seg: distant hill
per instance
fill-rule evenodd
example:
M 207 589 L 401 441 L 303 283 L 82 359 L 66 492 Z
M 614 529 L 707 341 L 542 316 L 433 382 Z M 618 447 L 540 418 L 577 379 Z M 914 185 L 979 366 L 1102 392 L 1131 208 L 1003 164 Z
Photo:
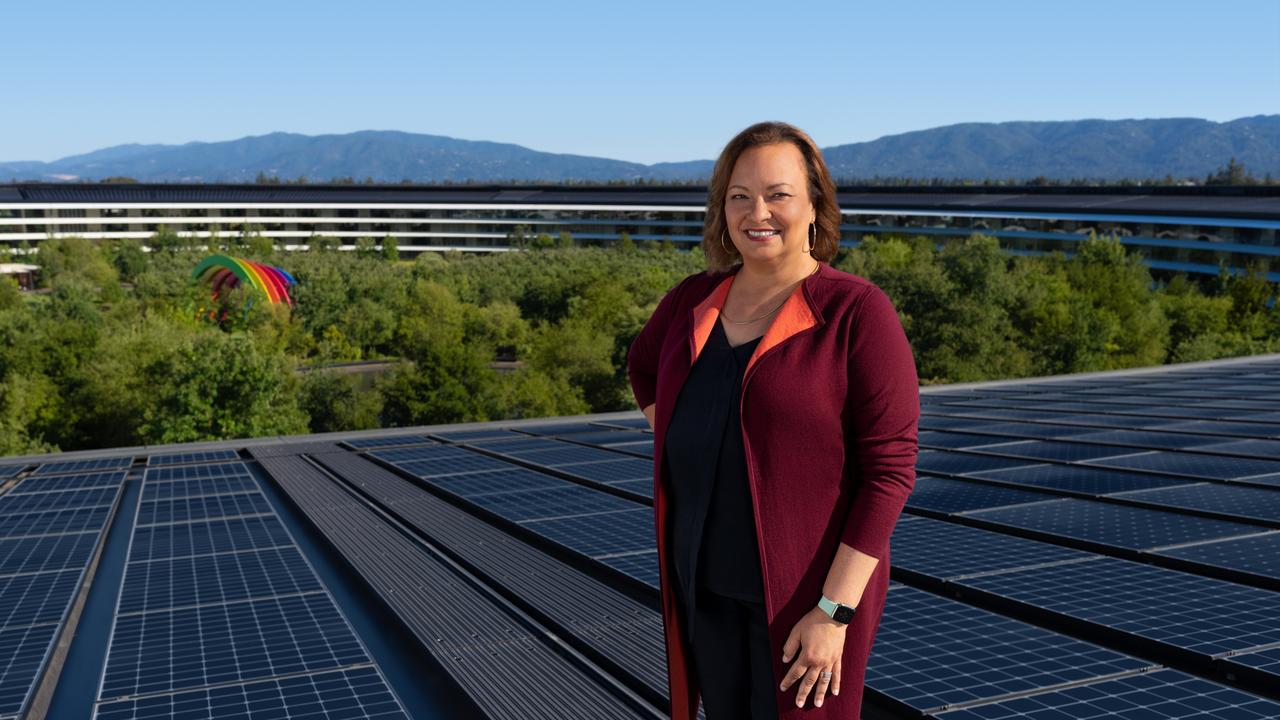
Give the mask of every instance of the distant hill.
M 389 182 L 540 180 L 544 181 L 675 180 L 705 180 L 712 168 L 712 160 L 642 164 L 581 155 L 546 153 L 516 145 L 392 131 L 364 131 L 346 134 L 311 136 L 281 132 L 216 143 L 193 142 L 181 145 L 122 145 L 49 162 L 0 162 L 0 179 L 39 180 L 88 180 L 124 176 L 147 182 L 251 182 L 260 174 L 288 179 L 304 176 L 316 182 L 342 177 Z M 832 173 L 840 178 L 899 177 L 965 179 L 1083 178 L 1109 180 L 1122 178 L 1203 177 L 1234 157 L 1256 175 L 1280 176 L 1280 115 L 1266 115 L 1219 123 L 1200 119 L 1096 120 L 1041 122 L 967 123 L 883 137 L 874 141 L 834 146 L 823 150 Z

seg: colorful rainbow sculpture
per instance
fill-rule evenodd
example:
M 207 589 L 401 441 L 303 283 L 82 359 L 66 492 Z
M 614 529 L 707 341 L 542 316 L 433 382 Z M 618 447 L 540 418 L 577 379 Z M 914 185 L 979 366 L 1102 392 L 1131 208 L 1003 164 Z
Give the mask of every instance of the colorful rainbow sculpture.
M 209 284 L 215 301 L 223 290 L 243 286 L 260 289 L 273 304 L 285 303 L 292 306 L 294 304 L 288 289 L 296 283 L 293 277 L 283 269 L 227 255 L 218 254 L 207 258 L 197 265 L 192 274 L 193 279 L 198 279 Z

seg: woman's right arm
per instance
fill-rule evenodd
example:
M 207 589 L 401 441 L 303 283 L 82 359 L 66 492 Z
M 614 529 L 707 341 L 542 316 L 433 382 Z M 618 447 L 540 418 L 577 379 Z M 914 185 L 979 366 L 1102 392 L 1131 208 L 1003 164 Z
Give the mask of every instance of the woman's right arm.
M 664 295 L 654 311 L 629 348 L 627 359 L 628 376 L 634 398 L 652 428 L 655 422 L 655 411 L 657 368 L 664 339 L 679 304 L 678 299 L 686 283 L 682 281 Z

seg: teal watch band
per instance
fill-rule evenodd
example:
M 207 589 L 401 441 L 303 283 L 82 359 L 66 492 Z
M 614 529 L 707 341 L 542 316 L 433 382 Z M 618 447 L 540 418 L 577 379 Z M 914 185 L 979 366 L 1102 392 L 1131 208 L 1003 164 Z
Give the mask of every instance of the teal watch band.
M 844 624 L 848 624 L 853 618 L 857 608 L 839 604 L 822 595 L 818 603 L 818 607 L 827 615 L 837 622 Z

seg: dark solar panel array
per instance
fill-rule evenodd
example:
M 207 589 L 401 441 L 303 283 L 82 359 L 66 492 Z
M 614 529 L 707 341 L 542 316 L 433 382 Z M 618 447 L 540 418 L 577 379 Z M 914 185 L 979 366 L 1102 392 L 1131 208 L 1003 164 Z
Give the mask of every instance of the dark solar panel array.
M 155 455 L 149 456 L 146 464 L 151 467 L 157 466 L 220 462 L 238 459 L 238 453 L 233 450 L 211 450 L 209 451 L 201 451 Z
M 642 718 L 635 708 L 623 704 L 584 669 L 571 661 L 466 580 L 456 574 L 432 552 L 382 520 L 369 504 L 339 487 L 318 470 L 298 457 L 259 457 L 264 469 L 344 558 L 357 569 L 369 585 L 487 716 L 503 718 Z
M 0 497 L 0 717 L 16 717 L 27 710 L 70 613 L 72 605 L 106 530 L 111 508 L 119 496 L 125 477 L 125 472 L 104 474 L 111 484 L 97 489 L 53 489 L 61 486 L 56 475 L 40 480 L 46 491 L 18 493 L 31 479 L 21 480 L 16 488 Z
M 919 713 L 932 713 L 957 704 L 992 700 L 1031 691 L 1038 691 L 1134 673 L 1157 667 L 1152 663 L 930 593 L 908 587 L 897 587 L 890 594 L 868 665 L 866 685 Z
M 115 470 L 127 468 L 133 463 L 133 458 L 129 457 L 89 459 L 80 460 L 51 462 L 42 464 L 34 471 L 33 475 L 67 474 L 72 473 L 109 470 Z
M 300 717 L 321 709 L 360 717 L 365 711 L 392 719 L 407 717 L 363 645 L 286 530 L 243 463 L 224 463 L 214 473 L 195 465 L 148 471 L 144 479 L 96 708 L 98 718 L 144 718 L 182 711 L 197 716 Z
M 867 672 L 868 697 L 896 717 L 979 718 L 1280 718 L 1280 410 L 1280 360 L 1254 361 L 1162 370 L 923 391 L 918 478 L 894 533 L 890 559 L 894 579 Z M 624 718 L 638 707 L 618 703 L 610 682 L 620 683 L 660 708 L 665 690 L 652 503 L 652 435 L 642 417 L 505 424 L 331 442 L 262 445 L 251 452 L 268 474 L 486 714 L 493 717 L 574 717 L 579 709 L 535 694 L 567 683 Z M 197 451 L 149 458 L 97 712 L 99 717 L 255 715 L 300 702 L 320 713 L 404 711 L 242 463 Z M 111 475 L 90 460 L 44 465 L 0 496 L 0 577 L 21 577 L 0 588 L 0 620 L 39 622 L 56 616 L 56 603 L 35 600 L 9 611 L 10 598 L 47 598 L 67 591 L 111 506 Z M 526 673 L 495 692 L 492 668 L 510 665 Z M 559 638 L 583 657 L 573 662 L 543 643 L 542 634 Z M 0 650 L 30 641 L 0 626 Z M 210 644 L 229 650 L 215 663 L 207 652 Z M 209 640 L 188 643 L 193 626 Z M 424 606 L 467 615 L 432 615 Z

